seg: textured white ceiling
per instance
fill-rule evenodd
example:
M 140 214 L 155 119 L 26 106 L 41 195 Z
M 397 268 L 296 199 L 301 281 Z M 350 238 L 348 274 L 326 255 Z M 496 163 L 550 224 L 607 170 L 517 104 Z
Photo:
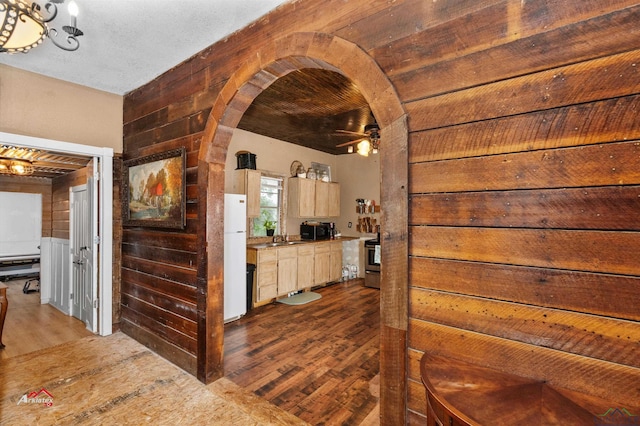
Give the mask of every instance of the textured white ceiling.
M 66 52 L 54 46 L 49 40 L 26 54 L 0 54 L 0 63 L 112 93 L 122 95 L 145 84 L 208 46 L 253 22 L 287 0 L 75 0 L 80 10 L 77 25 L 85 34 L 79 38 L 81 47 L 75 52 Z M 66 3 L 59 10 L 59 15 L 49 26 L 60 29 L 58 37 L 65 33 L 60 28 L 69 24 Z M 45 5 L 45 0 L 38 0 L 41 6 Z

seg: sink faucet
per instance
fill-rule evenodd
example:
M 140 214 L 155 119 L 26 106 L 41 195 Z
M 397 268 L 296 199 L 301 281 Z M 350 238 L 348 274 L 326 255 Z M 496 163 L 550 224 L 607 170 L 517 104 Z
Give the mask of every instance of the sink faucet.
M 273 242 L 276 243 L 280 241 L 281 242 L 287 242 L 288 240 L 288 235 L 286 234 L 282 235 L 274 235 L 273 238 Z

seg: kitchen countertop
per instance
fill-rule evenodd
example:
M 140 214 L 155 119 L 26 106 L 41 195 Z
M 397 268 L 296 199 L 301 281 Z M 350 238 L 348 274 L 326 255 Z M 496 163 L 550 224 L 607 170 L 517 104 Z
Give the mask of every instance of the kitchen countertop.
M 286 242 L 279 242 L 277 243 L 269 242 L 253 244 L 248 244 L 246 249 L 269 249 L 283 247 L 288 247 L 309 244 L 316 244 L 332 242 L 341 242 L 354 240 L 358 240 L 360 237 L 350 237 L 347 236 L 343 237 L 338 237 L 332 240 L 297 240 Z

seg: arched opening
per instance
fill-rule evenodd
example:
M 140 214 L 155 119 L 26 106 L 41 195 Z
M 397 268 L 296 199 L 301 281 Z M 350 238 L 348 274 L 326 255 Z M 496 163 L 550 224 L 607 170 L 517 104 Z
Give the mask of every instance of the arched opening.
M 206 262 L 199 272 L 201 278 L 198 304 L 199 322 L 198 378 L 205 382 L 210 382 L 221 375 L 224 327 L 222 315 L 223 261 L 222 250 L 206 250 L 206 247 L 222 247 L 223 239 L 221 226 L 213 226 L 222 222 L 225 160 L 233 132 L 248 107 L 259 94 L 277 79 L 295 70 L 307 68 L 321 68 L 341 73 L 356 84 L 368 102 L 381 128 L 381 186 L 382 256 L 386 260 L 381 272 L 381 355 L 380 359 L 381 385 L 381 417 L 398 419 L 398 411 L 404 420 L 406 402 L 406 351 L 408 271 L 407 260 L 408 245 L 407 236 L 407 133 L 406 116 L 395 90 L 373 59 L 353 43 L 327 34 L 311 33 L 298 33 L 276 41 L 270 46 L 258 52 L 230 78 L 216 100 L 210 114 L 200 150 L 198 179 L 201 192 L 200 214 L 206 218 L 207 232 L 199 234 L 199 258 Z M 393 413 L 385 407 L 393 407 Z

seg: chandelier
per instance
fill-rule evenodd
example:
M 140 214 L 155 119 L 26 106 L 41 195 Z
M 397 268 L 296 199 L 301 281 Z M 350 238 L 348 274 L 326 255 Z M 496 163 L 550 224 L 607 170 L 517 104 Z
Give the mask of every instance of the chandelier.
M 0 0 L 0 53 L 26 53 L 31 49 L 38 46 L 47 37 L 58 47 L 67 51 L 76 51 L 79 47 L 78 37 L 84 33 L 76 27 L 76 20 L 79 9 L 73 0 L 68 3 L 68 11 L 71 18 L 70 25 L 64 25 L 61 29 L 67 33 L 66 42 L 59 42 L 56 38 L 59 32 L 54 28 L 50 28 L 47 24 L 56 18 L 58 11 L 57 4 L 62 4 L 66 0 L 49 0 L 44 7 L 47 17 L 43 16 L 40 6 L 34 2 L 30 6 L 23 0 Z
M 34 171 L 31 162 L 29 161 L 18 159 L 0 159 L 0 174 L 8 174 L 25 176 L 33 174 Z

